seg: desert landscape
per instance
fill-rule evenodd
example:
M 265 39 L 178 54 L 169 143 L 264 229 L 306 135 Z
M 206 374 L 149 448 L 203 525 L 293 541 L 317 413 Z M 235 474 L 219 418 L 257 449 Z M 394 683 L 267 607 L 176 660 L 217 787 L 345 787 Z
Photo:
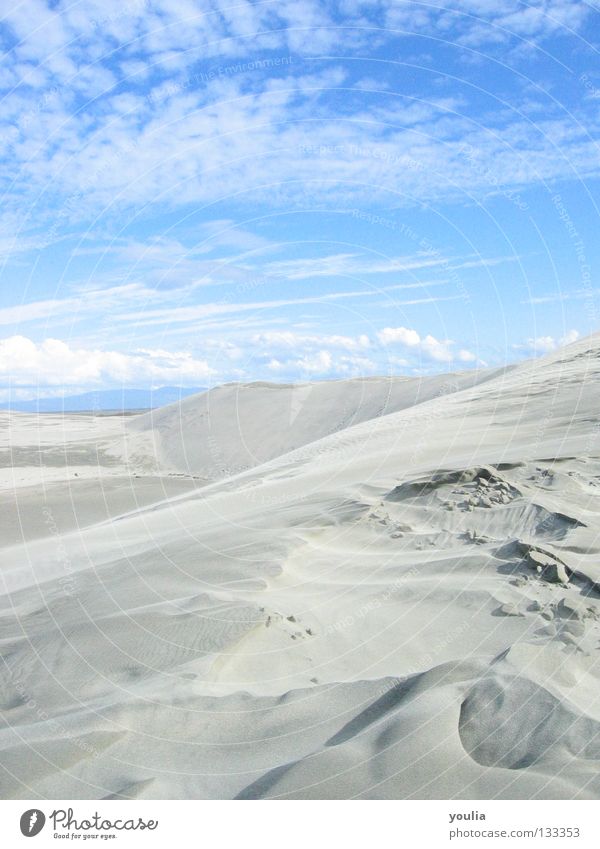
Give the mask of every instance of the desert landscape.
M 416 378 L 366 378 L 286 384 L 230 383 L 146 414 L 109 416 L 2 412 L 2 532 L 0 791 L 3 798 L 139 799 L 368 799 L 582 799 L 600 796 L 600 431 L 598 418 L 600 334 L 516 365 Z

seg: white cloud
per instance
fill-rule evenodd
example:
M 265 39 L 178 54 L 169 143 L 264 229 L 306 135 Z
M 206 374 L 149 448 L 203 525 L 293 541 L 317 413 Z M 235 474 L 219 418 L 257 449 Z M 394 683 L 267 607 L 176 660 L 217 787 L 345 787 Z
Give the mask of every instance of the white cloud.
M 572 329 L 561 337 L 557 338 L 550 335 L 543 336 L 528 339 L 526 345 L 522 346 L 515 346 L 518 348 L 524 348 L 536 353 L 547 353 L 574 342 L 578 340 L 580 336 L 578 330 Z
M 71 6 L 54 14 L 39 0 L 26 0 L 9 8 L 5 21 L 22 41 L 13 50 L 47 76 L 34 88 L 20 86 L 2 100 L 6 121 L 0 129 L 7 157 L 4 207 L 34 203 L 41 193 L 48 198 L 58 227 L 100 210 L 152 204 L 184 205 L 235 196 L 241 203 L 304 203 L 307 198 L 334 205 L 351 198 L 382 198 L 407 205 L 425 198 L 501 193 L 504 189 L 572 175 L 573 168 L 582 176 L 599 173 L 594 127 L 548 111 L 534 124 L 516 113 L 500 115 L 502 121 L 468 120 L 469 104 L 431 94 L 420 102 L 381 107 L 364 94 L 358 99 L 348 97 L 343 109 L 331 94 L 349 74 L 337 67 L 310 74 L 288 53 L 289 67 L 244 63 L 244 53 L 297 45 L 312 52 L 322 39 L 352 50 L 360 30 L 333 27 L 333 8 L 314 0 L 260 4 L 238 3 L 230 8 L 218 2 L 222 16 L 168 2 L 115 7 L 97 5 L 97 27 Z M 482 19 L 493 19 L 487 31 L 498 36 L 527 30 L 542 33 L 580 22 L 586 16 L 570 1 L 530 5 L 529 22 L 517 1 L 504 5 L 504 14 L 469 13 L 469 17 L 446 12 L 445 19 L 461 33 L 477 31 Z M 103 48 L 110 57 L 117 31 L 119 40 L 132 35 L 125 66 L 143 61 L 154 70 L 141 88 L 134 78 L 122 84 L 102 62 Z M 413 3 L 389 5 L 387 13 L 423 17 L 422 28 L 435 31 L 440 7 Z M 216 64 L 208 81 L 188 66 L 193 56 L 201 49 L 205 59 L 231 50 L 236 62 Z M 235 38 L 237 16 L 254 21 L 250 26 L 274 30 L 257 41 Z M 303 32 L 285 26 L 300 19 L 317 28 Z M 86 109 L 78 109 L 77 92 L 87 97 Z M 380 38 L 398 38 L 391 30 Z
M 438 362 L 451 362 L 455 357 L 451 349 L 452 343 L 450 340 L 440 341 L 431 335 L 427 335 L 421 342 L 421 349 L 425 355 Z
M 38 343 L 24 336 L 13 336 L 0 340 L 0 378 L 16 386 L 36 385 L 45 386 L 155 385 L 161 383 L 176 385 L 193 385 L 210 377 L 214 372 L 206 361 L 197 359 L 187 352 L 171 352 L 163 350 L 140 350 L 132 354 L 95 349 L 73 348 L 64 341 L 50 338 Z
M 329 351 L 321 350 L 315 354 L 305 356 L 294 363 L 295 367 L 302 372 L 309 374 L 323 374 L 331 371 L 333 363 L 332 355 Z
M 255 334 L 252 339 L 253 344 L 269 349 L 277 348 L 298 350 L 310 346 L 325 346 L 344 349 L 350 351 L 354 351 L 369 348 L 370 340 L 366 334 L 362 334 L 357 337 L 338 335 L 301 334 L 291 331 L 270 331 L 263 333 Z
M 131 283 L 105 288 L 82 287 L 80 293 L 62 298 L 49 299 L 20 304 L 0 309 L 0 325 L 5 326 L 12 325 L 16 327 L 26 322 L 55 320 L 60 317 L 65 318 L 72 322 L 79 318 L 88 317 L 92 314 L 98 315 L 136 304 L 141 311 L 147 304 L 165 298 L 164 294 L 138 283 Z
M 22 0 L 5 5 L 2 38 L 10 59 L 0 73 L 7 85 L 0 124 L 3 206 L 13 223 L 0 241 L 0 258 L 26 262 L 27 271 L 14 287 L 9 280 L 0 316 L 5 335 L 68 336 L 74 323 L 86 318 L 91 341 L 81 343 L 81 364 L 57 347 L 51 355 L 89 375 L 148 370 L 207 366 L 181 353 L 150 349 L 126 354 L 95 350 L 108 326 L 118 328 L 122 345 L 134 326 L 149 347 L 152 337 L 204 333 L 223 343 L 219 361 L 241 362 L 253 344 L 265 349 L 265 370 L 367 368 L 373 347 L 354 325 L 327 333 L 251 334 L 274 325 L 290 326 L 302 307 L 338 301 L 346 306 L 364 304 L 378 323 L 413 320 L 392 316 L 390 299 L 373 303 L 376 292 L 446 285 L 449 298 L 422 297 L 396 306 L 431 303 L 464 297 L 448 278 L 454 270 L 495 264 L 503 258 L 443 257 L 440 252 L 419 250 L 428 227 L 421 233 L 403 227 L 401 206 L 458 199 L 471 205 L 493 194 L 515 204 L 520 188 L 600 175 L 597 147 L 600 119 L 582 84 L 575 117 L 545 93 L 543 57 L 537 91 L 528 72 L 509 81 L 487 74 L 485 95 L 474 63 L 508 57 L 508 46 L 580 30 L 595 5 L 575 0 L 434 0 L 424 3 L 384 0 L 284 0 L 272 3 L 237 0 L 107 0 Z M 351 57 L 367 38 L 371 49 L 388 43 L 382 54 L 404 57 L 414 51 L 403 33 L 441 34 L 444 42 L 464 45 L 456 53 L 438 41 L 445 82 L 422 75 L 401 96 L 374 94 L 372 88 L 395 90 L 391 69 L 381 62 L 371 83 L 354 61 L 313 59 L 321 52 Z M 347 212 L 349 236 L 324 247 L 332 229 L 323 228 L 320 256 L 300 256 L 300 246 L 271 243 L 259 232 L 311 237 L 310 228 L 286 230 L 263 213 L 273 206 L 287 215 L 299 210 Z M 455 343 L 406 328 L 387 327 L 378 336 L 380 343 L 397 348 L 397 362 L 474 363 L 477 355 Z M 35 253 L 94 220 L 94 230 L 64 262 L 66 275 L 88 263 L 94 288 L 60 291 L 60 252 L 34 267 Z M 390 249 L 392 257 L 365 248 L 359 228 Z M 363 276 L 368 281 L 358 284 L 320 286 L 324 278 Z M 530 342 L 536 350 L 552 350 L 566 340 L 543 336 Z M 17 305 L 31 278 L 40 301 Z M 227 217 L 246 209 L 248 221 L 241 227 Z M 36 238 L 21 230 L 23 220 L 36 222 Z M 135 229 L 120 215 L 125 208 L 135 210 Z M 22 351 L 34 364 L 45 343 L 32 343 L 38 352 Z M 213 223 L 197 223 L 207 209 L 215 211 Z M 231 290 L 207 293 L 204 287 L 230 284 Z M 165 226 L 167 235 L 155 239 L 148 233 Z M 41 268 L 48 277 L 45 290 L 37 281 Z M 490 52 L 464 46 L 489 43 Z M 502 108 L 496 94 L 515 107 Z M 436 279 L 423 283 L 427 268 Z M 564 298 L 591 297 L 574 291 Z M 377 320 L 374 307 L 388 310 Z M 236 345 L 223 339 L 232 330 Z M 447 83 L 462 78 L 464 87 Z
M 381 372 L 378 363 L 364 356 L 333 353 L 327 350 L 321 349 L 297 358 L 285 359 L 271 358 L 265 366 L 268 371 L 279 376 L 285 375 L 290 380 L 305 380 L 314 377 L 356 377 L 375 374 Z
M 271 262 L 264 268 L 267 274 L 291 280 L 299 280 L 318 277 L 363 275 L 396 273 L 419 270 L 448 264 L 448 258 L 442 257 L 433 258 L 425 254 L 420 256 L 404 257 L 382 257 L 378 255 L 371 256 L 348 253 L 314 258 L 306 258 Z
M 461 362 L 476 362 L 476 355 L 466 349 L 462 349 L 457 352 L 453 349 L 455 344 L 452 340 L 445 340 L 441 341 L 429 334 L 422 338 L 416 330 L 403 327 L 392 328 L 388 327 L 378 332 L 377 336 L 380 343 L 386 346 L 398 345 L 415 351 L 426 358 L 438 362 L 450 363 L 457 360 Z
M 578 340 L 580 336 L 579 331 L 572 329 L 566 333 L 560 340 L 560 345 L 562 346 L 570 344 Z
M 250 351 L 259 352 L 258 361 L 264 360 L 264 366 L 268 372 L 294 380 L 310 379 L 314 376 L 341 377 L 357 376 L 376 373 L 379 365 L 364 355 L 371 349 L 371 341 L 365 333 L 354 337 L 331 334 L 312 334 L 289 331 L 270 331 L 253 335 L 247 344 Z
M 115 240 L 111 243 L 100 241 L 88 246 L 84 241 L 70 252 L 73 257 L 99 256 L 94 269 L 93 282 L 65 286 L 65 296 L 0 307 L 0 325 L 11 327 L 18 334 L 21 324 L 29 322 L 79 321 L 94 315 L 96 319 L 107 314 L 111 319 L 135 305 L 135 313 L 124 313 L 125 319 L 153 323 L 186 320 L 191 322 L 208 315 L 282 306 L 324 300 L 363 297 L 384 293 L 448 285 L 448 280 L 443 278 L 417 282 L 401 283 L 353 292 L 324 293 L 321 297 L 294 299 L 252 304 L 235 303 L 232 296 L 240 296 L 280 281 L 341 274 L 348 276 L 423 268 L 432 265 L 447 265 L 447 260 L 428 261 L 418 256 L 370 262 L 366 255 L 345 255 L 342 263 L 337 256 L 278 262 L 240 256 L 204 259 L 198 257 L 216 247 L 245 245 L 253 250 L 276 250 L 277 246 L 243 229 L 228 231 L 229 221 L 217 221 L 203 228 L 207 232 L 216 234 L 216 242 L 211 238 L 188 248 L 175 239 Z M 231 286 L 228 295 L 216 303 L 190 304 L 195 291 L 212 286 Z M 407 304 L 425 302 L 420 300 L 401 302 Z M 163 303 L 165 309 L 150 309 Z M 459 268 L 466 262 L 457 258 Z M 221 240 L 221 235 L 227 231 L 227 237 Z M 116 280 L 126 281 L 115 286 Z
M 378 333 L 378 337 L 380 342 L 385 345 L 393 343 L 398 343 L 410 347 L 415 347 L 419 345 L 420 341 L 420 337 L 417 331 L 403 327 L 393 328 L 387 327 Z
M 490 43 L 506 43 L 515 37 L 535 40 L 539 40 L 560 31 L 576 31 L 592 13 L 593 5 L 575 0 L 528 0 L 527 4 L 515 0 L 430 0 L 427 4 L 407 2 L 387 3 L 383 5 L 385 21 L 388 26 L 402 26 L 417 32 L 430 29 L 434 22 L 447 39 L 474 45 Z M 375 0 L 348 0 L 360 7 L 369 7 L 377 4 Z
M 528 339 L 528 346 L 533 350 L 540 352 L 547 352 L 553 350 L 557 347 L 557 341 L 551 336 L 545 336 L 541 337 Z
M 531 297 L 522 301 L 521 303 L 535 305 L 562 302 L 568 300 L 587 300 L 592 304 L 600 293 L 600 289 L 587 288 L 585 289 L 579 289 L 572 291 L 565 291 L 539 296 Z
M 133 312 L 119 313 L 113 316 L 114 320 L 122 322 L 135 322 L 137 327 L 178 323 L 194 324 L 214 316 L 249 312 L 257 314 L 261 311 L 277 309 L 283 307 L 308 304 L 320 304 L 338 300 L 371 297 L 387 290 L 409 288 L 402 285 L 385 288 L 339 292 L 329 292 L 314 296 L 249 302 L 231 302 L 226 298 L 218 302 L 190 305 L 181 307 L 165 308 Z M 460 294 L 443 298 L 432 297 L 392 302 L 395 307 L 425 303 L 433 303 L 438 301 L 460 299 Z M 389 300 L 384 306 L 390 307 Z
M 47 115 L 25 134 L 33 136 L 31 149 L 21 136 L 19 190 L 26 193 L 50 182 L 54 198 L 75 197 L 75 201 L 63 210 L 68 221 L 109 204 L 113 209 L 142 204 L 159 204 L 167 198 L 174 205 L 212 201 L 230 195 L 253 204 L 302 203 L 308 197 L 330 204 L 364 198 L 409 204 L 423 198 L 475 196 L 571 175 L 573 166 L 582 176 L 599 173 L 595 143 L 584 126 L 577 127 L 569 119 L 540 120 L 534 125 L 516 116 L 506 117 L 501 131 L 483 126 L 476 128 L 460 116 L 434 107 L 418 129 L 400 125 L 397 116 L 378 115 L 370 108 L 361 108 L 341 121 L 328 101 L 327 89 L 304 93 L 301 76 L 289 76 L 287 93 L 271 91 L 266 83 L 262 92 L 248 92 L 242 80 L 227 82 L 226 90 L 207 93 L 181 92 L 155 113 L 140 105 L 123 115 L 107 95 L 106 115 L 92 136 L 83 120 L 68 119 L 68 114 Z M 49 148 L 43 138 L 54 137 L 57 143 Z M 315 100 L 321 104 L 315 124 Z

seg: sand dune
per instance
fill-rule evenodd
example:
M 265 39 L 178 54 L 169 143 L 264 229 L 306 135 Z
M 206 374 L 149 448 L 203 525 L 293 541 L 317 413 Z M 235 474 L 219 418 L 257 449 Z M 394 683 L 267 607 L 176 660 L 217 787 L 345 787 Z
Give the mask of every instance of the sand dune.
M 361 423 L 408 408 L 486 381 L 497 375 L 498 369 L 418 378 L 369 378 L 286 385 L 264 383 L 228 384 L 161 409 L 136 417 L 129 422 L 129 431 L 151 436 L 161 467 L 213 480 L 239 473 L 322 438 Z
M 2 649 L 0 791 L 5 798 L 597 798 L 600 793 L 600 537 L 600 431 L 597 410 L 600 385 L 600 338 L 592 337 L 541 359 L 503 371 L 426 379 L 348 381 L 277 388 L 262 384 L 226 386 L 136 419 L 10 416 L 3 495 L 16 506 L 9 535 L 4 536 L 0 633 Z

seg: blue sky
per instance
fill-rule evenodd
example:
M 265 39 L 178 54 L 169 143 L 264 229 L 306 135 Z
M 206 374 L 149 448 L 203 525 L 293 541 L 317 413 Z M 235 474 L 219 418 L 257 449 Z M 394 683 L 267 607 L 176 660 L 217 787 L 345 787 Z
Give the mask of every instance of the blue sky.
M 272 0 L 137 0 L 25 1 L 8 4 L 0 28 L 2 46 L 0 132 L 2 203 L 0 207 L 0 400 L 10 391 L 21 397 L 117 386 L 205 386 L 232 380 L 305 380 L 393 373 L 411 375 L 499 364 L 544 352 L 598 328 L 600 125 L 600 14 L 597 4 L 580 0 L 428 0 Z

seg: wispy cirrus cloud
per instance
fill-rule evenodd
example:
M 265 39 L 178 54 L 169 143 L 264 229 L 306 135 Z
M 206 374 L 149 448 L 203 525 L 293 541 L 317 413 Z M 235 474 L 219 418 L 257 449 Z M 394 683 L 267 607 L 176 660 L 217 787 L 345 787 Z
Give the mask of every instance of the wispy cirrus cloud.
M 88 249 L 84 243 L 70 253 L 76 257 L 101 254 L 89 281 L 65 284 L 54 298 L 20 302 L 0 309 L 0 325 L 6 326 L 68 318 L 72 324 L 94 316 L 110 316 L 111 320 L 134 321 L 140 326 L 196 321 L 213 316 L 275 309 L 287 306 L 393 294 L 397 305 L 440 301 L 458 296 L 431 295 L 429 289 L 448 286 L 450 280 L 445 275 L 419 280 L 418 272 L 441 268 L 444 273 L 452 268 L 479 267 L 506 260 L 432 258 L 425 252 L 412 256 L 392 257 L 361 253 L 332 254 L 281 261 L 262 256 L 280 250 L 278 243 L 257 239 L 258 248 L 245 253 L 206 258 L 206 254 L 222 246 L 188 247 L 174 239 L 150 239 L 147 243 L 123 239 L 107 245 L 99 243 Z M 245 296 L 284 287 L 291 281 L 309 281 L 322 278 L 349 278 L 365 282 L 374 277 L 374 283 L 352 290 L 323 292 L 307 296 L 244 300 Z M 207 298 L 203 291 L 211 287 L 226 288 L 225 296 Z M 395 296 L 410 290 L 422 291 L 423 297 L 402 299 Z M 378 278 L 395 274 L 402 282 L 381 285 Z M 135 307 L 135 312 L 123 311 Z
M 168 325 L 181 322 L 194 324 L 203 319 L 222 315 L 266 311 L 301 305 L 318 304 L 347 299 L 372 297 L 380 292 L 368 289 L 359 291 L 329 292 L 313 296 L 248 302 L 229 302 L 225 301 L 182 307 L 146 310 L 142 315 L 132 312 L 121 313 L 114 316 L 115 321 L 133 323 L 138 327 L 157 325 Z M 399 306 L 459 299 L 461 295 L 448 295 L 450 296 L 430 297 L 403 300 L 394 299 L 394 306 Z
M 334 254 L 283 261 L 273 260 L 267 254 L 280 251 L 277 242 L 246 253 L 207 258 L 203 248 L 187 247 L 177 240 L 160 239 L 147 242 L 121 240 L 107 246 L 95 245 L 100 255 L 90 279 L 64 285 L 50 298 L 19 302 L 0 308 L 0 325 L 18 333 L 25 324 L 43 328 L 67 325 L 71 328 L 91 322 L 97 327 L 129 324 L 136 329 L 155 327 L 163 334 L 179 324 L 196 330 L 223 327 L 214 321 L 237 316 L 234 327 L 246 316 L 265 322 L 267 313 L 281 314 L 288 308 L 332 303 L 355 299 L 364 301 L 385 295 L 396 307 L 437 303 L 457 299 L 461 296 L 450 289 L 451 277 L 445 276 L 450 267 L 448 259 L 434 258 L 425 253 L 397 258 L 359 253 Z M 293 280 L 307 283 L 307 294 L 279 298 Z M 334 288 L 339 278 L 352 280 L 353 288 Z M 442 273 L 423 280 L 418 272 L 437 270 L 441 266 Z M 452 261 L 458 267 L 471 264 L 471 260 L 456 259 Z M 317 281 L 330 278 L 329 290 L 324 290 Z M 381 276 L 387 279 L 392 275 L 399 281 L 381 285 Z M 71 252 L 76 256 L 87 256 L 87 248 Z
M 61 317 L 67 318 L 72 322 L 86 318 L 92 315 L 100 315 L 108 313 L 118 306 L 122 309 L 125 304 L 145 305 L 165 296 L 137 282 L 119 286 L 106 288 L 83 288 L 79 293 L 64 297 L 41 300 L 0 308 L 0 325 L 7 326 L 33 322 L 41 322 L 55 320 Z
M 532 296 L 522 301 L 523 304 L 538 305 L 556 303 L 571 300 L 588 300 L 593 301 L 600 296 L 600 289 L 591 287 L 588 289 L 580 289 L 560 291 L 536 296 Z

